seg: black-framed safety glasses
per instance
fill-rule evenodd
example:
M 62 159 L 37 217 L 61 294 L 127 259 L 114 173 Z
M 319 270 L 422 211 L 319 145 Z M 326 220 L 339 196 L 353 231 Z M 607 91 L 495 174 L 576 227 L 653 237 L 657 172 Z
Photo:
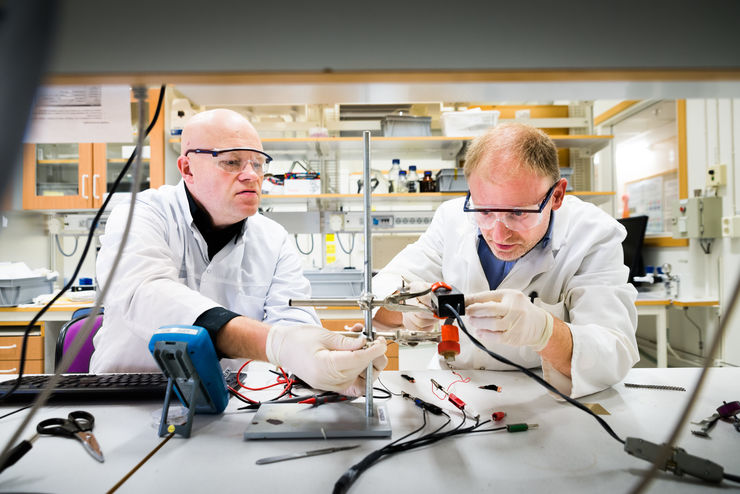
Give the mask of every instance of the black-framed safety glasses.
M 238 148 L 212 149 L 203 149 L 199 148 L 187 150 L 184 154 L 186 157 L 189 153 L 204 154 L 217 158 L 217 166 L 227 172 L 232 173 L 241 173 L 249 164 L 260 177 L 266 173 L 270 162 L 274 159 L 263 151 L 252 148 L 236 147 Z
M 544 199 L 538 206 L 529 208 L 525 207 L 523 208 L 499 206 L 492 206 L 478 207 L 472 203 L 470 191 L 468 191 L 463 207 L 463 211 L 467 213 L 475 213 L 474 215 L 476 222 L 481 229 L 489 229 L 493 228 L 496 222 L 502 222 L 508 229 L 516 231 L 525 231 L 533 228 L 541 222 L 543 216 L 542 213 L 553 194 L 556 187 L 561 180 L 557 180 L 549 189 Z

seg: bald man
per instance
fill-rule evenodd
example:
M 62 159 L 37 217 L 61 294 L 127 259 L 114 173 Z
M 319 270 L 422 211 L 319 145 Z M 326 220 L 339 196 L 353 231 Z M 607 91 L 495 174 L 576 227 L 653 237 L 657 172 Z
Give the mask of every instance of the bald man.
M 316 388 L 358 395 L 364 390 L 363 372 L 371 362 L 378 371 L 386 367 L 385 343 L 381 338 L 366 348 L 364 338 L 347 338 L 322 328 L 313 309 L 288 306 L 290 298 L 310 298 L 310 285 L 302 274 L 300 259 L 285 228 L 258 213 L 263 177 L 271 161 L 255 129 L 240 113 L 218 108 L 194 115 L 184 126 L 177 165 L 183 179 L 176 185 L 147 190 L 138 195 L 130 235 L 105 305 L 104 324 L 95 336 L 91 372 L 143 372 L 159 370 L 147 347 L 153 333 L 163 325 L 180 324 L 201 326 L 208 331 L 225 367 L 239 364 L 228 359 L 258 359 L 282 366 Z M 108 219 L 97 261 L 98 283 L 105 284 L 125 228 L 129 205 L 116 206 Z

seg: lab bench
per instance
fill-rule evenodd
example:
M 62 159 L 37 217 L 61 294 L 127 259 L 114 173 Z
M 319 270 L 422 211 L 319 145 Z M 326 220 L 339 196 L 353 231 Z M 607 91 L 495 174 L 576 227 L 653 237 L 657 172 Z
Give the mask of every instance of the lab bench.
M 510 434 L 505 431 L 458 435 L 412 451 L 398 453 L 378 462 L 358 477 L 348 492 L 355 494 L 384 492 L 549 492 L 556 493 L 631 492 L 651 465 L 624 452 L 624 446 L 610 437 L 594 418 L 568 404 L 554 399 L 545 389 L 519 372 L 460 370 L 460 376 L 471 381 L 454 384 L 450 390 L 487 419 L 495 410 L 507 413 L 501 424 L 539 424 L 536 429 Z M 424 413 L 411 401 L 395 395 L 388 400 L 375 399 L 375 404 L 386 408 L 393 436 L 384 438 L 245 440 L 243 434 L 254 418 L 254 412 L 237 410 L 244 404 L 233 398 L 222 415 L 195 415 L 191 438 L 173 437 L 122 485 L 118 492 L 149 492 L 155 487 L 161 492 L 314 492 L 331 492 L 336 481 L 350 468 L 372 452 L 422 426 Z M 84 409 L 96 417 L 94 433 L 105 456 L 105 463 L 97 463 L 76 440 L 44 437 L 37 439 L 25 457 L 2 473 L 0 492 L 64 492 L 95 493 L 108 491 L 163 441 L 156 432 L 162 401 L 147 401 L 132 403 L 80 403 L 42 407 L 21 433 L 21 440 L 33 436 L 37 422 L 52 417 L 64 417 L 73 410 Z M 659 444 L 667 439 L 696 384 L 699 368 L 646 369 L 631 369 L 622 383 L 579 400 L 583 403 L 600 406 L 610 415 L 600 415 L 620 438 L 635 437 Z M 740 475 L 740 459 L 736 453 L 739 435 L 730 423 L 719 421 L 707 439 L 690 434 L 694 426 L 687 423 L 682 427 L 676 446 L 721 465 L 728 474 Z M 459 378 L 447 370 L 406 370 L 416 383 L 403 379 L 400 372 L 383 372 L 380 379 L 394 394 L 404 391 L 443 408 L 452 418 L 453 428 L 463 417 L 451 404 L 432 395 L 431 377 L 446 387 Z M 689 418 L 692 422 L 710 416 L 723 401 L 736 400 L 740 368 L 713 368 Z M 659 472 L 649 488 L 650 493 L 728 492 L 738 485 L 724 480 L 720 485 L 706 484 L 694 478 Z M 357 448 L 338 453 L 264 465 L 254 464 L 260 458 L 357 443 Z M 29 411 L 23 411 L 0 420 L 0 436 L 9 439 Z M 250 371 L 247 384 L 256 387 L 275 380 L 268 371 Z M 624 383 L 683 386 L 687 392 L 626 387 Z M 428 414 L 426 433 L 442 425 L 447 418 Z M 493 383 L 503 388 L 501 393 L 478 388 Z M 2 405 L 0 415 L 14 410 L 17 406 Z

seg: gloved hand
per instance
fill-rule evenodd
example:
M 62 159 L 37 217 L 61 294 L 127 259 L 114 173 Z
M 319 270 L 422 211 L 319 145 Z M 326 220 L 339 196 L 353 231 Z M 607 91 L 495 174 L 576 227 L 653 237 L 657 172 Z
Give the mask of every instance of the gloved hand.
M 500 334 L 500 341 L 505 344 L 517 346 L 530 346 L 538 352 L 544 349 L 552 335 L 554 322 L 553 317 L 550 313 L 536 306 L 520 291 L 508 289 L 501 289 L 492 291 L 483 292 L 466 297 L 466 312 L 470 325 L 478 331 L 496 333 Z
M 388 362 L 385 356 L 386 346 L 385 338 L 379 338 L 364 349 L 366 338 L 362 336 L 355 338 L 343 336 L 319 326 L 302 324 L 298 325 L 273 325 L 268 333 L 265 350 L 269 363 L 289 369 L 314 388 L 342 393 L 355 396 L 361 394 L 364 387 L 364 377 L 360 377 L 371 362 L 378 371 L 383 369 Z
M 410 305 L 415 305 L 430 308 L 430 312 L 403 312 L 403 325 L 406 329 L 414 331 L 429 331 L 433 330 L 438 320 L 431 311 L 431 294 L 429 293 L 415 299 L 409 299 L 405 302 Z M 409 292 L 413 293 L 423 291 L 431 287 L 431 283 L 418 281 L 414 281 L 409 284 Z
M 365 392 L 365 384 L 367 371 L 366 367 L 356 381 L 347 389 L 341 394 L 352 396 L 362 396 Z M 376 378 L 378 373 L 383 370 L 387 366 L 388 360 L 384 354 L 374 360 L 373 359 L 374 375 Z M 344 330 L 358 333 L 363 332 L 365 328 L 363 323 L 355 323 L 352 327 L 345 325 Z M 383 337 L 379 337 L 378 340 L 386 341 Z

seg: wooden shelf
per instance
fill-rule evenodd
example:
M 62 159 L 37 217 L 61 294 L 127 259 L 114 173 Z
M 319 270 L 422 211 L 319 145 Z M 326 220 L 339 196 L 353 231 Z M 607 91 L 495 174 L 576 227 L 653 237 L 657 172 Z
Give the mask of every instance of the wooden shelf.
M 80 159 L 45 159 L 41 160 L 37 160 L 38 165 L 39 164 L 78 164 L 80 161 Z

